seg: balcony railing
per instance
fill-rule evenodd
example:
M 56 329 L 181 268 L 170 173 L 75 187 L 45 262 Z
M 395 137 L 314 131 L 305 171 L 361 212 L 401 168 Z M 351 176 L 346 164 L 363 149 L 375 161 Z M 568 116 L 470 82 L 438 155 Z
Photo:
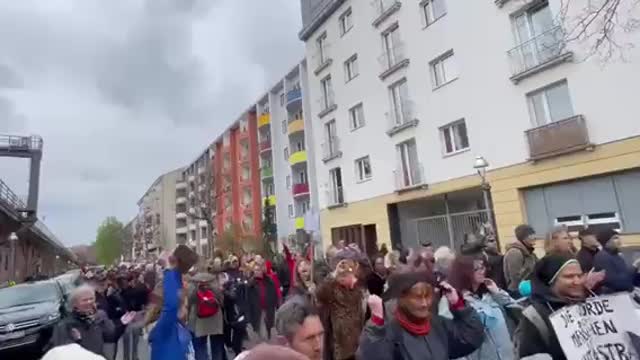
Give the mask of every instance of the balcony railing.
M 261 170 L 261 174 L 262 178 L 266 178 L 274 176 L 273 175 L 273 169 L 270 167 L 262 167 Z
M 25 204 L 10 188 L 7 184 L 0 180 L 0 201 L 7 205 L 14 210 L 19 210 L 25 208 Z
M 582 115 L 577 115 L 566 119 L 554 122 L 525 131 L 529 145 L 530 155 L 531 160 L 537 160 L 581 150 L 594 146 L 590 143 L 586 121 Z
M 374 8 L 374 19 L 372 23 L 375 27 L 379 26 L 382 22 L 395 12 L 401 7 L 400 1 L 396 0 L 373 0 L 372 5 Z
M 307 183 L 298 183 L 293 185 L 292 190 L 293 195 L 295 196 L 307 194 L 309 193 L 309 184 Z
M 327 195 L 328 197 L 328 206 L 332 207 L 339 206 L 343 204 L 344 204 L 344 200 L 343 187 L 339 186 L 341 187 L 336 187 L 328 191 Z
M 269 139 L 264 139 L 260 144 L 260 150 L 261 152 L 270 150 L 272 146 L 271 144 L 271 140 Z
M 301 89 L 299 88 L 295 88 L 287 92 L 287 104 L 293 103 L 293 102 L 301 100 L 302 96 Z
M 518 45 L 507 52 L 510 61 L 513 78 L 517 78 L 519 74 L 535 71 L 537 69 L 546 67 L 547 64 L 551 65 L 556 63 L 556 60 L 564 61 L 567 55 L 572 55 L 566 50 L 565 33 L 561 26 L 555 26 L 536 36 Z
M 394 170 L 394 176 L 395 180 L 396 190 L 400 191 L 405 189 L 419 186 L 425 184 L 425 178 L 423 168 L 421 163 L 416 163 L 406 167 L 404 165 L 400 165 L 398 169 Z
M 333 136 L 326 141 L 322 144 L 323 156 L 323 161 L 326 162 L 335 158 L 339 157 L 343 154 L 340 150 L 340 144 L 338 136 Z
M 392 135 L 404 129 L 409 127 L 416 126 L 418 122 L 414 115 L 414 105 L 412 101 L 406 100 L 401 100 L 401 102 L 393 106 L 393 109 L 385 113 L 388 123 L 389 129 L 386 134 Z
M 397 70 L 407 65 L 408 65 L 409 61 L 405 53 L 405 46 L 403 42 L 398 42 L 391 48 L 385 50 L 378 58 L 379 63 L 381 67 L 381 71 L 380 78 L 384 79 L 385 78 L 390 75 Z

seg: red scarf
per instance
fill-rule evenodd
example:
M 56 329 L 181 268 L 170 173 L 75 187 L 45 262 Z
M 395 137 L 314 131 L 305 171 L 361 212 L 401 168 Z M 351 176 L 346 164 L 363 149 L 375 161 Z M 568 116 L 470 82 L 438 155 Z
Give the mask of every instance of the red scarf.
M 426 335 L 430 332 L 431 326 L 429 320 L 423 320 L 422 322 L 417 324 L 411 321 L 401 312 L 396 309 L 394 313 L 395 318 L 404 330 L 415 336 L 422 336 Z

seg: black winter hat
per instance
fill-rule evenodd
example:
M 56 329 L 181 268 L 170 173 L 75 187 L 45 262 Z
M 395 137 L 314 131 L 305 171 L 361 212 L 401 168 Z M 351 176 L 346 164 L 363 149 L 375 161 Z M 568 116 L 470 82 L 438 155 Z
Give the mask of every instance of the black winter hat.
M 436 279 L 432 272 L 424 271 L 409 271 L 405 272 L 393 273 L 388 280 L 388 289 L 383 293 L 382 297 L 384 301 L 400 297 L 401 296 L 408 291 L 416 284 L 420 282 L 424 282 L 434 286 L 436 285 Z
M 605 229 L 598 232 L 597 237 L 597 241 L 603 246 L 601 247 L 605 247 L 608 241 L 619 233 L 616 230 L 609 228 L 610 229 Z

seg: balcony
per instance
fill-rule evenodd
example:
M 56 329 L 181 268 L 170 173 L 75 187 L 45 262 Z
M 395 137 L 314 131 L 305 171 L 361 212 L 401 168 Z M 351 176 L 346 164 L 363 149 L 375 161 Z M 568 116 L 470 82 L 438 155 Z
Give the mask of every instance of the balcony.
M 329 209 L 338 207 L 345 206 L 344 196 L 343 191 L 343 187 L 340 186 L 332 189 L 327 192 L 327 200 L 328 206 L 327 206 Z
M 270 195 L 268 196 L 263 198 L 262 200 L 263 206 L 275 206 L 276 204 L 276 199 L 275 195 Z
M 270 151 L 272 147 L 271 141 L 270 139 L 266 139 L 261 142 L 259 146 L 261 154 L 263 152 L 265 152 Z
M 381 67 L 381 72 L 378 77 L 383 80 L 391 75 L 400 69 L 408 66 L 410 62 L 405 53 L 405 46 L 403 42 L 399 42 L 391 48 L 385 50 L 378 58 L 379 63 Z
M 191 183 L 195 182 L 195 175 L 191 175 L 188 177 L 188 181 Z
M 312 56 L 312 61 L 315 66 L 314 73 L 317 77 L 323 70 L 328 68 L 332 63 L 333 61 L 329 54 L 329 49 L 330 45 L 324 42 L 322 50 L 317 50 Z
M 389 125 L 389 129 L 387 133 L 390 137 L 408 128 L 415 127 L 419 124 L 419 120 L 414 117 L 413 102 L 406 100 L 402 100 L 399 105 L 397 105 L 390 111 L 384 114 L 386 115 Z
M 570 61 L 573 57 L 573 53 L 567 50 L 564 31 L 561 26 L 556 26 L 518 45 L 507 52 L 510 62 L 512 75 L 510 78 L 512 82 L 516 83 L 528 77 L 564 62 Z
M 302 93 L 300 88 L 295 88 L 287 92 L 287 97 L 286 95 L 287 100 L 286 107 L 288 111 L 293 112 L 301 107 L 302 101 Z
M 176 198 L 176 204 L 186 204 L 187 202 L 187 198 L 183 196 Z
M 419 163 L 415 164 L 411 164 L 407 169 L 404 165 L 400 165 L 398 169 L 394 170 L 394 174 L 396 191 L 399 192 L 412 190 L 418 188 L 426 187 L 426 182 L 423 169 L 422 164 Z
M 176 219 L 185 219 L 187 218 L 187 214 L 184 212 L 177 212 L 176 215 Z
M 323 143 L 322 144 L 323 157 L 322 159 L 325 163 L 331 160 L 338 158 L 342 156 L 342 151 L 341 153 L 340 148 L 339 137 L 333 136 Z
M 302 119 L 295 119 L 291 121 L 290 121 L 288 125 L 288 135 L 292 135 L 296 133 L 304 131 L 304 120 Z
M 182 227 L 180 227 L 176 228 L 176 234 L 186 234 L 187 232 L 188 231 L 186 226 Z
M 291 154 L 289 158 L 289 162 L 291 166 L 302 163 L 305 163 L 307 160 L 307 154 L 306 150 L 301 150 L 303 151 L 298 151 Z
M 176 190 L 182 190 L 187 188 L 187 183 L 183 181 L 179 181 L 177 182 L 176 183 Z
M 293 184 L 292 191 L 293 196 L 295 197 L 299 196 L 308 195 L 309 193 L 309 184 L 307 183 L 300 183 L 296 184 Z
M 373 26 L 377 28 L 381 24 L 389 17 L 400 9 L 401 5 L 400 1 L 396 0 L 375 0 L 370 4 L 374 7 L 375 17 L 372 23 Z
M 304 217 L 300 216 L 302 217 L 296 217 L 295 220 L 295 229 L 298 230 L 304 230 L 305 224 Z
M 268 113 L 264 113 L 258 117 L 258 127 L 260 128 L 264 126 L 266 126 L 270 124 L 270 114 Z
M 205 172 L 205 168 L 203 166 L 199 166 L 201 167 L 198 167 L 197 172 L 198 175 L 203 174 Z
M 335 97 L 333 91 L 330 90 L 316 101 L 320 106 L 318 107 L 322 110 L 318 114 L 318 118 L 322 118 L 327 115 L 333 111 L 337 109 L 337 105 L 335 103 Z
M 528 141 L 531 160 L 539 160 L 586 149 L 593 147 L 593 144 L 590 142 L 586 122 L 582 115 L 577 115 L 572 117 L 528 130 L 525 133 Z
M 271 167 L 267 167 L 265 166 L 261 168 L 261 176 L 263 179 L 273 177 L 273 170 Z

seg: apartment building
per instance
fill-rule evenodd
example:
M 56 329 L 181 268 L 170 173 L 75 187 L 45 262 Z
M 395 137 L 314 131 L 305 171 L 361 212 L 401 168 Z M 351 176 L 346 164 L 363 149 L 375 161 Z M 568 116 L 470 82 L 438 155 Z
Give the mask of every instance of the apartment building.
M 158 255 L 162 250 L 175 248 L 176 244 L 176 182 L 182 173 L 182 169 L 178 169 L 162 175 L 157 178 L 137 203 L 138 207 L 137 225 L 139 234 L 134 240 L 134 257 L 145 256 L 152 254 Z
M 212 147 L 207 147 L 196 159 L 184 169 L 177 180 L 175 189 L 176 203 L 176 237 L 177 243 L 187 245 L 201 255 L 208 255 L 213 241 L 212 226 L 215 222 L 215 213 L 216 209 L 214 200 L 215 194 L 213 186 L 214 182 L 213 171 L 214 156 L 215 152 Z
M 595 59 L 587 59 L 583 43 L 565 41 L 563 24 L 557 22 L 560 0 L 499 1 L 403 0 L 301 0 L 303 27 L 299 35 L 306 45 L 311 119 L 315 130 L 312 142 L 324 145 L 315 158 L 320 195 L 322 235 L 325 245 L 340 240 L 357 243 L 370 252 L 379 243 L 415 245 L 422 240 L 457 248 L 468 235 L 493 224 L 503 246 L 514 239 L 513 228 L 526 221 L 542 233 L 561 223 L 574 230 L 586 226 L 616 226 L 634 243 L 640 244 L 640 212 L 632 204 L 637 203 L 640 192 L 640 122 L 626 115 L 639 110 L 635 96 L 640 88 L 640 68 L 637 50 L 630 49 L 626 62 L 614 61 L 603 66 Z M 625 40 L 638 43 L 638 34 L 624 34 Z

